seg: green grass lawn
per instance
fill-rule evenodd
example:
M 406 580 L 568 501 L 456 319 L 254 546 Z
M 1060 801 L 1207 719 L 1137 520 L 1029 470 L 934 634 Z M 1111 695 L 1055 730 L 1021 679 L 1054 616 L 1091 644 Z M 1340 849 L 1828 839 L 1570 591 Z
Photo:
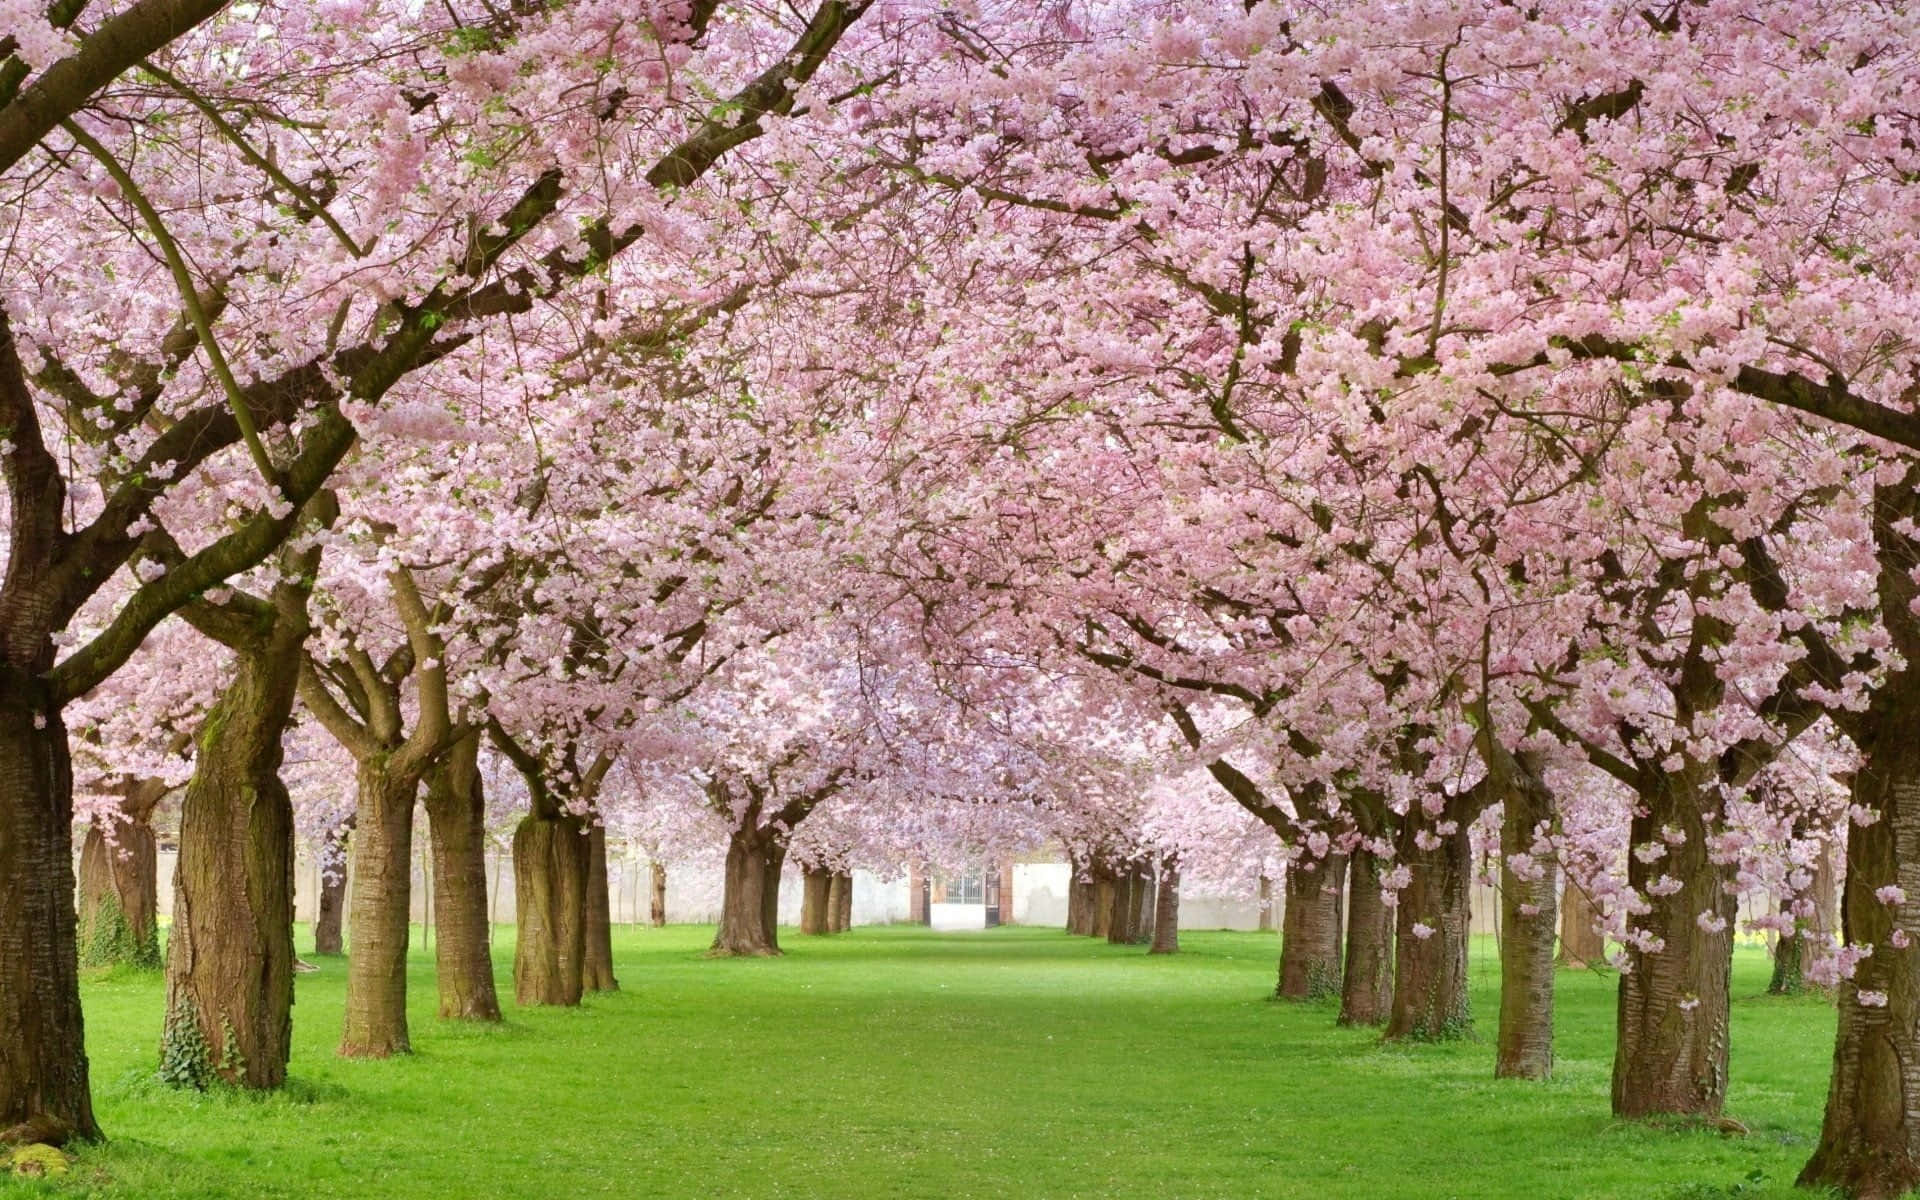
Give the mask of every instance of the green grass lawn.
M 895 926 L 823 939 L 788 934 L 783 960 L 706 961 L 707 928 L 615 929 L 620 993 L 591 997 L 580 1010 L 511 1011 L 504 1027 L 480 1030 L 436 1021 L 431 956 L 416 949 L 412 977 L 413 1057 L 380 1063 L 337 1060 L 345 963 L 299 978 L 291 1087 L 272 1098 L 170 1092 L 152 1082 L 163 993 L 159 977 L 117 973 L 83 985 L 97 1109 L 110 1142 L 86 1149 L 68 1180 L 0 1183 L 0 1193 L 156 1197 L 1119 1197 L 1784 1197 L 1817 1132 L 1835 1018 L 1822 1001 L 1765 998 L 1765 955 L 1743 950 L 1736 965 L 1731 1113 L 1752 1127 L 1747 1138 L 1615 1123 L 1606 1116 L 1614 980 L 1591 973 L 1561 972 L 1557 1079 L 1544 1085 L 1490 1079 L 1496 982 L 1491 944 L 1475 945 L 1480 1042 L 1383 1048 L 1371 1033 L 1334 1028 L 1332 1006 L 1269 1001 L 1277 948 L 1273 934 L 1188 933 L 1177 959 L 1021 927 L 963 936 Z M 503 996 L 510 995 L 510 946 L 495 947 Z

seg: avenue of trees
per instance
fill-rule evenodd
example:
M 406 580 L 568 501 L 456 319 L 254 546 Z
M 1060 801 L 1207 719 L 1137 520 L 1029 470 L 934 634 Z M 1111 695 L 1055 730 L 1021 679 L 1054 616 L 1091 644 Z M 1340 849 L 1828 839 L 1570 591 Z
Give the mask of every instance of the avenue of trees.
M 725 852 L 718 954 L 774 955 L 780 872 L 802 868 L 807 934 L 845 928 L 851 875 L 1065 844 L 1076 868 L 1070 928 L 1177 951 L 1177 880 L 1284 876 L 1281 996 L 1339 995 L 1341 1020 L 1406 1040 L 1465 1035 L 1469 898 L 1479 861 L 1493 861 L 1503 911 L 1493 1070 L 1527 1080 L 1551 1075 L 1555 957 L 1619 970 L 1614 1114 L 1719 1118 L 1729 1082 L 1729 970 L 1741 922 L 1776 938 L 1777 987 L 1831 987 L 1840 1013 L 1825 1125 L 1802 1182 L 1888 1198 L 1920 1180 L 1920 741 L 1920 181 L 1920 19 L 1903 4 L 1343 0 L 1316 6 L 1140 0 L 218 2 L 33 0 L 0 5 L 0 418 L 6 569 L 0 580 L 0 1141 L 95 1137 L 78 971 L 102 961 L 165 967 L 161 1075 L 186 1086 L 280 1087 L 291 1047 L 295 845 L 332 863 L 319 949 L 350 951 L 342 1055 L 403 1054 L 416 814 L 428 837 L 440 1016 L 473 1022 L 610 988 L 608 830 L 672 857 Z M 485 847 L 506 831 L 519 925 L 510 998 L 494 994 Z M 157 936 L 153 817 L 178 812 L 172 928 Z

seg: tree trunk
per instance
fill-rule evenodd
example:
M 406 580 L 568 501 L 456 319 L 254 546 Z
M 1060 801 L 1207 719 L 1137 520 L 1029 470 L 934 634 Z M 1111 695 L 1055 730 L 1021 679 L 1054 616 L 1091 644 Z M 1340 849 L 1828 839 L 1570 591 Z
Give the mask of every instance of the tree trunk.
M 1467 989 L 1467 951 L 1470 926 L 1471 849 L 1467 822 L 1455 820 L 1455 832 L 1439 836 L 1411 817 L 1404 822 L 1396 849 L 1401 862 L 1409 868 L 1411 879 L 1397 898 L 1394 993 L 1385 1037 L 1389 1039 L 1445 1040 L 1470 1035 L 1472 1022 Z M 1432 849 L 1422 849 L 1419 843 L 1421 832 L 1438 841 Z
M 1373 1026 L 1385 1023 L 1391 1008 L 1394 969 L 1393 946 L 1394 910 L 1386 905 L 1378 857 L 1364 849 L 1356 849 L 1350 857 L 1345 968 L 1342 983 L 1342 1005 L 1338 1023 L 1344 1025 Z
M 1257 922 L 1257 931 L 1266 932 L 1275 930 L 1273 903 L 1272 877 L 1262 873 L 1258 881 L 1258 902 L 1259 908 Z
M 429 817 L 433 865 L 433 918 L 437 925 L 436 962 L 440 1018 L 497 1022 L 501 1016 L 492 967 L 485 855 L 486 846 L 484 789 L 479 769 L 479 733 L 475 730 L 465 733 L 429 772 L 425 804 Z
M 778 889 L 786 852 L 785 837 L 770 828 L 757 825 L 735 829 L 729 840 L 725 869 L 722 918 L 709 954 L 716 956 L 775 956 L 781 954 L 777 937 Z
M 1805 989 L 1803 950 L 1805 942 L 1798 927 L 1778 935 L 1773 951 L 1772 973 L 1767 991 L 1771 995 L 1797 995 Z M 1795 898 L 1787 894 L 1778 900 L 1777 910 L 1780 915 L 1791 917 Z
M 821 935 L 830 932 L 831 894 L 833 872 L 823 867 L 809 867 L 803 871 L 803 901 L 801 921 L 801 933 L 808 935 Z
M 318 909 L 314 926 L 315 954 L 320 955 L 338 955 L 343 953 L 343 919 L 347 884 L 349 843 L 353 826 L 353 816 L 349 817 L 329 832 L 323 856 Z
M 1303 855 L 1289 864 L 1285 882 L 1285 906 L 1282 915 L 1282 943 L 1276 994 L 1279 998 L 1303 1000 L 1339 996 L 1341 987 L 1344 904 L 1342 896 L 1348 859 L 1337 854 L 1316 860 Z
M 651 863 L 650 923 L 655 927 L 664 927 L 667 922 L 667 870 L 664 864 L 656 860 Z
M 1107 935 L 1110 944 L 1132 945 L 1147 942 L 1151 935 L 1150 922 L 1154 910 L 1152 868 L 1143 858 L 1127 862 L 1113 873 L 1112 909 Z
M 1841 919 L 1845 944 L 1873 948 L 1839 989 L 1839 1016 L 1830 1088 L 1819 1147 L 1799 1177 L 1801 1186 L 1833 1188 L 1858 1200 L 1890 1200 L 1920 1186 L 1920 957 L 1920 750 L 1907 729 L 1892 725 L 1860 747 L 1865 759 L 1853 780 L 1853 803 L 1879 816 L 1871 825 L 1850 824 Z M 1887 887 L 1900 887 L 1905 897 L 1889 905 L 1875 893 Z M 1910 696 L 1901 725 L 1905 724 L 1920 696 Z M 1907 945 L 1895 946 L 1896 933 Z
M 291 719 L 301 648 L 308 630 L 304 593 L 284 585 L 275 592 L 275 618 L 257 639 L 235 643 L 235 677 L 203 721 L 193 774 L 183 800 L 168 955 L 166 1021 L 163 1033 L 161 1075 L 177 1085 L 205 1086 L 215 1075 L 231 1083 L 264 1090 L 284 1084 L 290 1051 L 293 981 L 294 832 L 291 799 L 280 777 L 283 735 Z
M 516 887 L 517 936 L 514 966 L 515 1000 L 522 1006 L 579 1004 L 584 984 L 585 925 L 588 873 L 588 838 L 574 817 L 528 814 L 517 826 L 512 848 Z
M 612 919 L 605 827 L 596 821 L 587 831 L 587 882 L 584 912 L 584 938 L 582 965 L 582 991 L 605 992 L 619 990 L 613 971 L 611 932 Z
M 1172 954 L 1178 952 L 1179 879 L 1177 858 L 1170 855 L 1164 861 L 1156 892 L 1152 939 L 1149 954 Z
M 1497 1039 L 1495 1077 L 1545 1079 L 1551 1076 L 1553 1054 L 1554 966 L 1559 880 L 1558 862 L 1551 854 L 1533 855 L 1537 833 L 1554 817 L 1553 797 L 1544 788 L 1523 783 L 1506 788 L 1503 798 L 1501 902 L 1502 913 L 1500 1019 Z M 1523 872 L 1514 870 L 1516 861 L 1526 866 Z
M 1089 936 L 1101 939 L 1110 939 L 1113 924 L 1114 896 L 1116 889 L 1116 879 L 1112 866 L 1102 857 L 1096 857 L 1092 863 L 1089 896 Z
M 853 878 L 851 872 L 835 872 L 830 883 L 828 900 L 829 918 L 829 931 L 835 933 L 847 932 L 851 927 L 853 900 Z
M 381 1057 L 410 1052 L 406 1007 L 413 817 L 420 779 L 391 772 L 387 755 L 376 755 L 360 763 L 357 770 L 357 804 L 350 900 L 353 938 L 349 957 L 344 1033 L 338 1052 L 345 1057 Z
M 1092 877 L 1092 862 L 1075 857 L 1070 859 L 1070 872 L 1067 908 L 1067 933 L 1080 936 L 1092 936 L 1096 923 L 1094 912 L 1094 885 Z
M 1633 1118 L 1662 1114 L 1718 1116 L 1727 1086 L 1732 928 L 1736 918 L 1736 899 L 1727 889 L 1733 868 L 1709 860 L 1707 814 L 1718 810 L 1702 769 L 1660 775 L 1653 786 L 1642 790 L 1630 830 L 1629 884 L 1646 898 L 1651 910 L 1634 920 L 1642 946 L 1627 945 L 1628 968 L 1620 978 L 1612 1105 L 1615 1116 Z M 1667 848 L 1650 863 L 1642 852 L 1655 847 Z M 1684 839 L 1675 846 L 1663 833 L 1670 830 Z M 1703 916 L 1721 928 L 1702 927 Z
M 74 871 L 71 839 L 72 783 L 66 728 L 39 681 L 17 667 L 0 666 L 0 1137 L 25 1124 L 31 1127 L 30 1141 L 63 1142 L 71 1137 L 99 1136 L 91 1105 L 78 984 Z
M 1574 969 L 1583 969 L 1596 964 L 1604 964 L 1606 957 L 1604 938 L 1599 929 L 1601 916 L 1585 889 L 1569 876 L 1561 898 L 1560 943 L 1556 962 L 1558 966 Z
M 161 966 L 157 928 L 157 846 L 150 816 L 167 789 L 161 780 L 138 780 L 125 787 L 119 812 L 90 825 L 82 846 L 79 885 L 78 951 L 81 966 L 123 965 L 152 970 Z M 103 821 L 114 825 L 112 843 L 108 841 Z

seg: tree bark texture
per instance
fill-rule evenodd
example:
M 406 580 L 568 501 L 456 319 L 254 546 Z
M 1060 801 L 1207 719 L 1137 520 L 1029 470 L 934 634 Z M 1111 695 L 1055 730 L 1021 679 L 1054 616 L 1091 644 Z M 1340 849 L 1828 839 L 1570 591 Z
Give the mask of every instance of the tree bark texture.
M 1574 969 L 1583 969 L 1606 961 L 1605 941 L 1599 927 L 1601 915 L 1586 890 L 1571 877 L 1567 877 L 1561 899 L 1560 942 L 1556 962 L 1558 966 Z
M 82 845 L 79 881 L 78 951 L 81 966 L 127 966 L 153 970 L 161 966 L 157 922 L 157 845 L 150 817 L 168 789 L 161 780 L 136 780 L 124 785 L 119 811 L 90 825 Z M 113 825 L 111 841 L 102 822 Z
M 1920 513 L 1920 464 L 1899 481 L 1875 488 L 1873 521 L 1878 561 L 1881 618 L 1906 666 L 1875 691 L 1865 712 L 1843 726 L 1863 755 L 1852 784 L 1852 802 L 1878 817 L 1870 824 L 1848 823 L 1847 871 L 1839 914 L 1844 943 L 1873 950 L 1841 985 L 1833 1069 L 1819 1146 L 1798 1179 L 1803 1186 L 1834 1188 L 1859 1200 L 1888 1200 L 1920 1185 L 1920 747 L 1912 733 L 1913 714 L 1920 709 L 1920 620 L 1914 617 L 1916 590 L 1911 571 L 1920 554 L 1920 541 L 1903 532 Z M 1905 897 L 1889 905 L 1877 893 L 1888 887 L 1900 887 Z
M 1394 910 L 1386 905 L 1379 859 L 1366 849 L 1356 849 L 1349 858 L 1349 890 L 1345 966 L 1342 982 L 1342 1005 L 1338 1022 L 1343 1025 L 1375 1026 L 1387 1022 L 1391 1006 L 1394 968 L 1393 945 Z
M 1832 936 L 1836 930 L 1836 898 L 1837 884 L 1831 842 L 1822 842 L 1812 872 L 1811 882 L 1803 894 L 1781 896 L 1778 912 L 1794 920 L 1793 931 L 1782 934 L 1776 941 L 1772 974 L 1768 990 L 1770 994 L 1783 995 L 1796 994 L 1809 989 L 1805 971 L 1822 957 L 1833 954 Z M 1812 911 L 1804 916 L 1795 915 L 1794 908 L 1799 904 L 1809 905 Z
M 846 932 L 851 928 L 853 900 L 853 878 L 851 872 L 835 872 L 830 882 L 828 900 L 829 932 L 836 933 Z
M 314 926 L 315 951 L 316 955 L 340 955 L 344 952 L 343 927 L 348 874 L 348 857 L 354 818 L 350 816 L 328 834 L 321 876 L 316 919 Z
M 486 844 L 484 787 L 479 767 L 480 736 L 477 729 L 467 732 L 429 769 L 425 800 L 432 846 L 436 969 L 440 1018 L 488 1022 L 502 1019 L 491 960 L 491 925 L 488 906 L 485 852 Z
M 665 864 L 656 860 L 651 863 L 650 878 L 650 899 L 649 920 L 654 927 L 664 927 L 667 922 L 667 870 Z
M 1153 912 L 1153 877 L 1151 865 L 1143 858 L 1119 865 L 1113 873 L 1111 912 L 1108 923 L 1107 939 L 1112 944 L 1132 945 L 1147 942 L 1151 936 L 1150 922 Z
M 1177 857 L 1169 856 L 1163 862 L 1156 890 L 1150 954 L 1172 954 L 1178 951 L 1179 878 Z
M 1717 1116 L 1724 1105 L 1728 1071 L 1730 970 L 1736 899 L 1727 889 L 1733 869 L 1710 861 L 1706 818 L 1719 807 L 1708 796 L 1707 771 L 1694 769 L 1654 775 L 1640 794 L 1629 843 L 1637 850 L 1663 845 L 1666 851 L 1649 863 L 1642 853 L 1629 853 L 1629 884 L 1646 897 L 1651 909 L 1633 922 L 1645 946 L 1627 945 L 1628 968 L 1620 978 L 1612 1105 L 1615 1116 L 1633 1118 L 1662 1114 Z M 1722 927 L 1714 929 L 1701 925 L 1702 913 Z
M 803 898 L 801 922 L 801 933 L 809 935 L 822 935 L 830 932 L 831 889 L 833 874 L 829 869 L 822 867 L 809 867 L 803 873 Z
M 709 954 L 716 956 L 775 956 L 781 954 L 777 933 L 778 895 L 781 872 L 786 854 L 786 836 L 769 827 L 753 823 L 735 829 L 730 837 L 725 867 L 722 918 Z
M 1317 860 L 1304 855 L 1289 864 L 1285 881 L 1285 904 L 1282 916 L 1282 942 L 1276 995 L 1283 999 L 1306 1000 L 1340 996 L 1341 991 L 1344 909 L 1343 896 L 1347 863 L 1346 856 L 1335 854 Z
M 40 681 L 10 665 L 0 666 L 0 1131 L 30 1124 L 36 1141 L 62 1142 L 71 1137 L 96 1137 L 99 1132 L 91 1106 L 78 985 L 72 844 L 72 782 L 66 729 Z
M 1454 820 L 1455 831 L 1443 835 L 1411 820 L 1403 824 L 1397 843 L 1398 858 L 1410 871 L 1409 883 L 1400 893 L 1396 907 L 1395 968 L 1393 999 L 1385 1036 L 1389 1039 L 1440 1040 L 1468 1036 L 1473 1028 L 1467 988 L 1467 954 L 1470 925 L 1471 850 L 1467 822 Z M 1430 840 L 1431 848 L 1421 847 L 1422 831 Z
M 1533 855 L 1536 836 L 1554 817 L 1553 798 L 1534 780 L 1506 788 L 1503 798 L 1501 900 L 1502 910 L 1500 1020 L 1496 1050 L 1495 1077 L 1545 1079 L 1551 1076 L 1553 1057 L 1554 999 L 1554 963 L 1559 885 L 1558 861 L 1550 854 Z M 1531 862 L 1524 874 L 1515 871 L 1514 861 Z
M 577 1006 L 583 992 L 589 841 L 579 821 L 571 816 L 530 814 L 519 823 L 512 843 L 516 890 L 517 940 L 514 964 L 515 1000 L 520 1005 Z
M 582 964 L 582 991 L 606 992 L 618 990 L 618 982 L 614 975 L 611 939 L 611 907 L 605 827 L 596 820 L 587 830 L 587 880 L 584 914 L 584 940 Z
M 161 1074 L 175 1083 L 203 1086 L 215 1076 L 236 1085 L 265 1090 L 284 1084 L 291 1043 L 293 984 L 294 823 L 291 799 L 280 777 L 283 737 L 291 719 L 302 650 L 309 629 L 306 586 L 292 580 L 275 587 L 271 603 L 240 619 L 222 638 L 234 652 L 234 677 L 202 723 L 193 773 L 183 800 L 167 968 L 167 993 Z M 310 559 L 299 574 L 311 575 Z
M 406 962 L 409 937 L 413 816 L 420 781 L 417 776 L 393 772 L 388 754 L 373 754 L 357 766 L 357 811 L 350 899 L 352 928 L 344 1028 L 339 1054 L 348 1057 L 381 1057 L 410 1052 L 406 1007 Z

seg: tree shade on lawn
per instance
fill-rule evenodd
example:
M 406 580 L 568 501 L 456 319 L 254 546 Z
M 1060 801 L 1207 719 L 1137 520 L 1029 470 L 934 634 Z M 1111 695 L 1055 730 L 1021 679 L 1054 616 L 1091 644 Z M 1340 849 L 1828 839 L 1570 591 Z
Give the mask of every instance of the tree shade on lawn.
M 119 1136 L 85 1151 L 77 1170 L 100 1197 L 280 1198 L 372 1193 L 399 1198 L 468 1194 L 478 1179 L 488 1195 L 621 1194 L 761 1196 L 777 1176 L 794 1196 L 911 1195 L 1405 1197 L 1440 1195 L 1685 1200 L 1722 1195 L 1783 1200 L 1818 1128 L 1832 1008 L 1814 999 L 1765 997 L 1768 963 L 1758 948 L 1737 951 L 1732 1009 L 1735 1068 L 1727 1105 L 1753 1135 L 1610 1121 L 1605 1114 L 1613 1018 L 1613 980 L 1587 972 L 1560 972 L 1555 1082 L 1547 1087 L 1490 1079 L 1485 1043 L 1380 1044 L 1376 1030 L 1335 1028 L 1333 1003 L 1271 1004 L 1271 935 L 1183 931 L 1181 954 L 1161 958 L 1056 931 L 1014 927 L 971 936 L 867 927 L 838 938 L 793 939 L 782 960 L 707 960 L 711 927 L 615 930 L 616 967 L 645 990 L 591 995 L 580 1008 L 515 1010 L 503 1028 L 433 1020 L 432 953 L 412 951 L 415 1058 L 368 1062 L 334 1057 L 345 975 L 335 963 L 300 977 L 292 1076 L 285 1092 L 261 1099 L 173 1092 L 149 1084 L 157 978 L 128 971 L 90 978 L 83 987 L 102 1118 Z M 1470 948 L 1474 1003 L 1494 1010 L 1496 948 L 1483 937 Z M 829 1105 L 841 1116 L 831 1140 L 792 1116 L 801 1099 Z M 805 1078 L 769 1075 L 763 1065 L 799 1042 L 809 1047 Z M 929 1079 L 991 1103 L 931 1104 Z M 504 982 L 512 950 L 508 934 L 495 945 L 495 969 Z M 647 1071 L 606 1077 L 607 1062 L 646 1062 Z M 1121 1109 L 1098 1101 L 1118 1087 L 1130 1097 Z

